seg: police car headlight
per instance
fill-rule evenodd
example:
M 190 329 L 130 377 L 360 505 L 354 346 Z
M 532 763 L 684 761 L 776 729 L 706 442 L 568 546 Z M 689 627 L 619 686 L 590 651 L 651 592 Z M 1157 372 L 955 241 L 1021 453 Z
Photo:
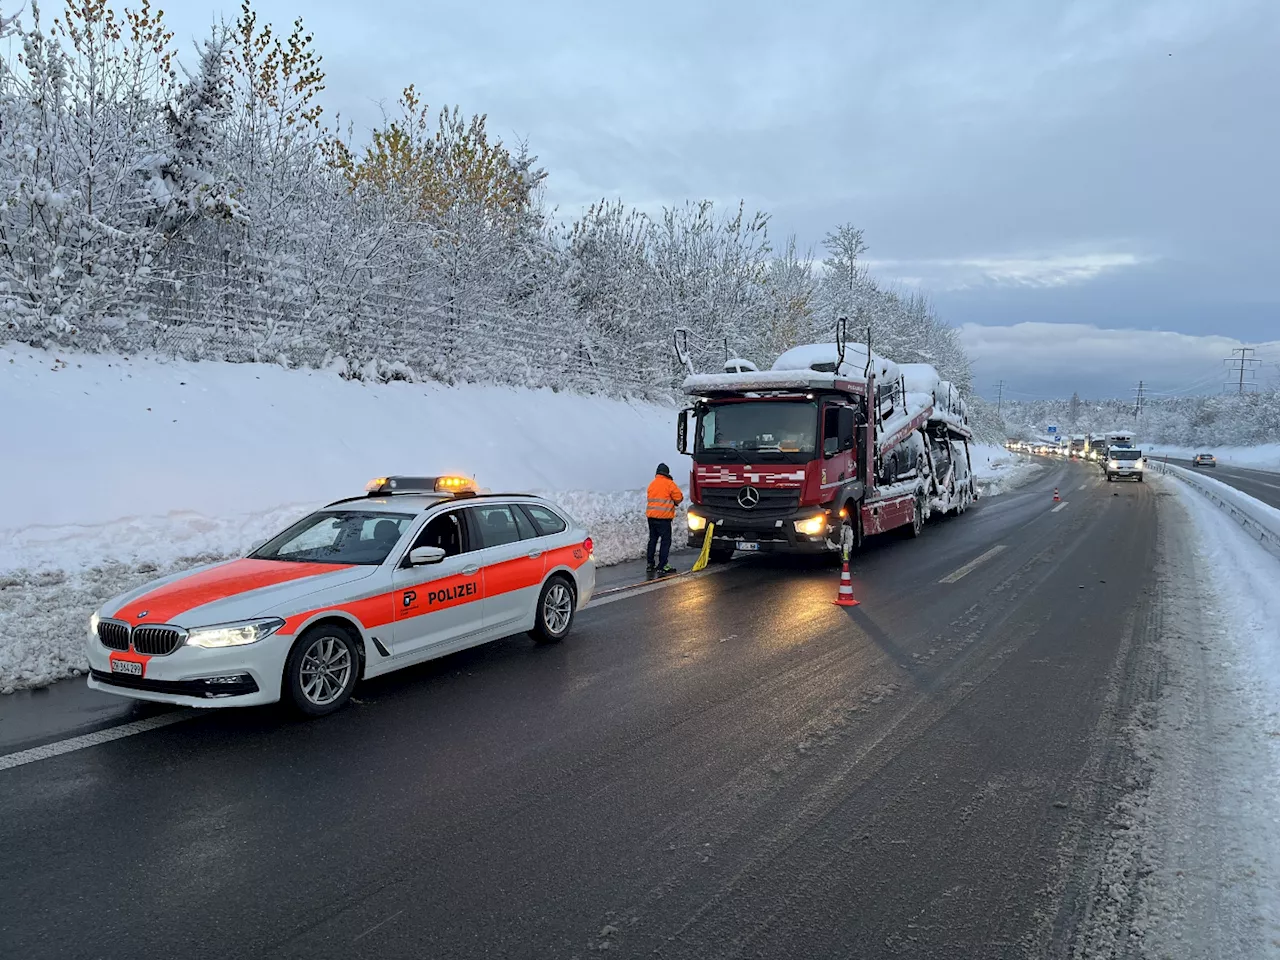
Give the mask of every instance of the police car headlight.
M 100 622 L 100 618 L 99 614 L 95 612 L 90 616 L 89 620 L 88 631 L 91 638 L 96 637 L 97 633 L 97 629 Z
M 802 520 L 793 521 L 796 532 L 803 535 L 816 536 L 822 534 L 826 531 L 827 523 L 827 519 L 825 514 L 822 514 Z
M 707 527 L 707 522 L 706 518 L 690 512 L 687 516 L 688 529 L 692 532 L 698 532 L 703 530 Z
M 218 648 L 250 644 L 257 642 L 271 635 L 284 626 L 285 622 L 277 617 L 258 620 L 216 625 L 190 630 L 186 641 L 188 645 L 206 648 Z

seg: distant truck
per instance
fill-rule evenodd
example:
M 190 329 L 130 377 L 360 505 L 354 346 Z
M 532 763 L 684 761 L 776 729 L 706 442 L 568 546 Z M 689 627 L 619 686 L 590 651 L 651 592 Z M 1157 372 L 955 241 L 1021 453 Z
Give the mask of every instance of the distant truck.
M 785 352 L 764 372 L 733 360 L 723 373 L 689 375 L 682 386 L 694 402 L 678 416 L 677 449 L 693 457 L 688 516 L 690 546 L 700 547 L 713 527 L 710 560 L 723 563 L 737 550 L 785 553 L 833 553 L 861 546 L 864 537 L 900 528 L 917 537 L 931 513 L 959 514 L 977 499 L 969 448 L 971 436 L 965 399 L 929 365 L 898 365 L 861 345 L 843 343 L 804 345 Z M 677 355 L 688 364 L 677 331 Z
M 1073 435 L 1070 439 L 1068 454 L 1071 458 L 1080 458 L 1084 456 L 1087 446 L 1087 437 L 1082 434 L 1080 435 Z

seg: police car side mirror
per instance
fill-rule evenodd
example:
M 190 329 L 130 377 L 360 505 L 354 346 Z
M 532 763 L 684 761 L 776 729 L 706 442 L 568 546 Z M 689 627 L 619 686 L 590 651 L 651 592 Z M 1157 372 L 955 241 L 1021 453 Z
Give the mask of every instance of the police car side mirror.
M 411 550 L 408 558 L 410 566 L 418 566 L 439 563 L 445 558 L 446 554 L 445 550 L 439 547 L 425 546 Z

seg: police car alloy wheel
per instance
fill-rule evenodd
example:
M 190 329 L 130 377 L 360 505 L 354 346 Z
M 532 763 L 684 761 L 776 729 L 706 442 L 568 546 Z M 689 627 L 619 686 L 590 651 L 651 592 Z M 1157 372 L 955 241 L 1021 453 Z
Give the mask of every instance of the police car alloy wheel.
M 336 626 L 323 626 L 306 632 L 295 644 L 286 663 L 285 684 L 295 708 L 309 716 L 322 716 L 340 709 L 350 697 L 358 677 L 360 663 L 357 647 L 347 632 Z
M 557 576 L 550 579 L 543 588 L 537 607 L 535 627 L 532 633 L 536 641 L 543 643 L 553 643 L 562 640 L 569 632 L 575 612 L 576 599 L 572 586 L 562 577 Z

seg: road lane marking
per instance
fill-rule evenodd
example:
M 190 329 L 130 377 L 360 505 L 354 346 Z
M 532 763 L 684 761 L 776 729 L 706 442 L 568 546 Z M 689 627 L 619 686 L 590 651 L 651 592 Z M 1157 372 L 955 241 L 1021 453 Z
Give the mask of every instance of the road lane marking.
M 1006 545 L 996 545 L 987 551 L 939 581 L 941 583 L 954 583 L 965 576 L 982 563 L 1006 549 Z
M 1082 491 L 1086 489 L 1088 485 L 1089 484 L 1085 483 L 1080 485 L 1079 490 Z
M 402 909 L 381 921 L 354 938 L 352 942 L 357 942 L 403 914 L 405 911 Z
M 1056 506 L 1052 508 L 1051 512 L 1058 512 L 1065 508 L 1068 504 L 1068 501 L 1063 501 Z
M 701 578 L 729 569 L 729 564 L 706 568 L 701 571 L 669 576 L 653 582 L 614 587 L 593 595 L 589 602 L 580 609 L 584 610 L 593 609 L 599 606 L 662 589 L 684 582 Z
M 0 771 L 84 749 L 188 720 L 199 714 L 199 710 L 181 710 L 155 716 L 5 755 L 0 756 Z

